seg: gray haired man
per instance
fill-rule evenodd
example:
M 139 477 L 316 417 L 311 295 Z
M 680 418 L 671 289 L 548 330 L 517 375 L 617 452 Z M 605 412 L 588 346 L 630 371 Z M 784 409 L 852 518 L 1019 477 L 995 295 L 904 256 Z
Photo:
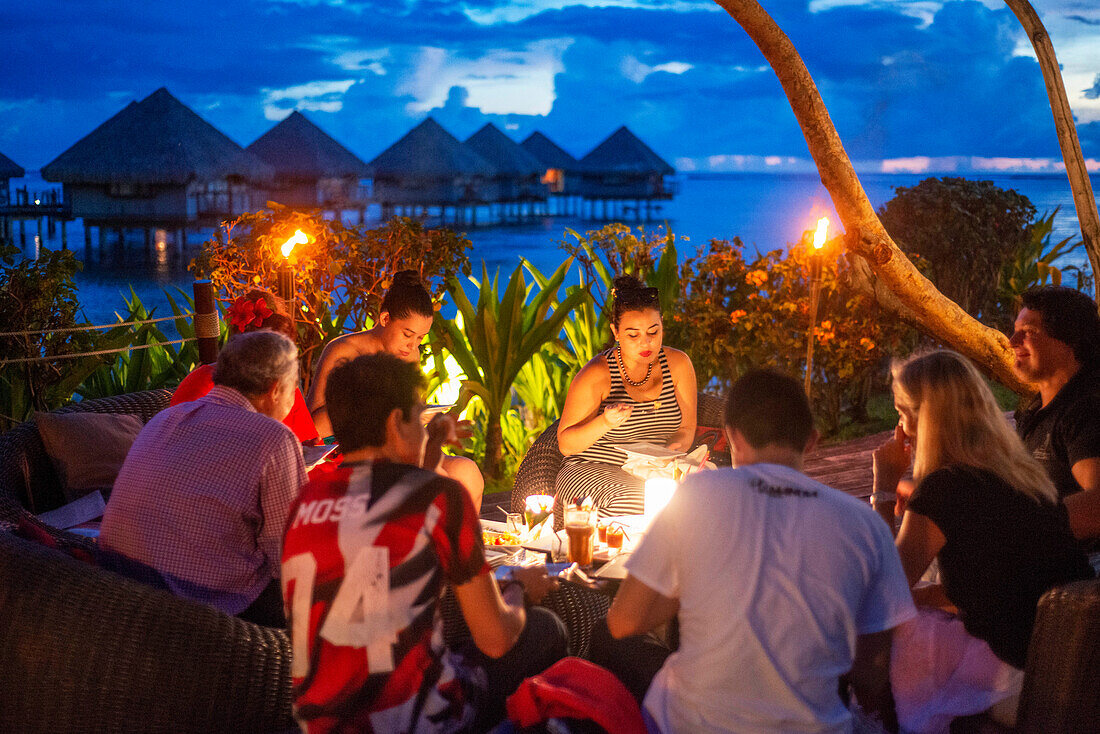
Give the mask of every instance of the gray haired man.
M 172 406 L 153 417 L 137 437 L 114 485 L 101 526 L 100 545 L 155 569 L 174 593 L 259 624 L 284 626 L 279 576 L 282 536 L 289 508 L 306 480 L 301 448 L 291 431 L 280 423 L 292 406 L 299 371 L 295 344 L 282 334 L 264 331 L 233 336 L 218 356 L 212 392 L 195 401 Z

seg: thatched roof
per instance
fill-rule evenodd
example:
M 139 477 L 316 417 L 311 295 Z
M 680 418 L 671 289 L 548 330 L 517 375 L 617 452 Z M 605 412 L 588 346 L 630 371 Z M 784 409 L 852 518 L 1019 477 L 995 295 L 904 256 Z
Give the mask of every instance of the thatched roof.
M 465 145 L 478 154 L 497 169 L 498 175 L 522 177 L 540 175 L 545 168 L 538 159 L 525 150 L 491 123 L 488 123 L 465 141 Z
M 0 179 L 6 179 L 23 177 L 25 173 L 24 169 L 0 152 Z
M 655 153 L 624 126 L 616 131 L 580 160 L 586 169 L 596 172 L 603 172 L 674 175 L 675 170 Z
M 370 175 L 366 164 L 298 111 L 294 111 L 246 148 L 273 168 L 277 177 L 288 180 L 316 180 L 324 178 L 364 178 Z
M 443 179 L 465 176 L 493 176 L 496 172 L 493 166 L 458 140 L 431 118 L 427 118 L 370 162 L 369 166 L 375 177 Z
M 579 171 L 582 167 L 577 159 L 560 147 L 541 132 L 536 131 L 526 138 L 519 146 L 537 158 L 545 168 L 560 169 L 566 171 Z
M 253 180 L 269 180 L 273 173 L 271 168 L 241 147 L 175 98 L 164 87 L 139 102 L 133 102 L 84 137 L 41 170 L 44 180 L 68 183 L 105 184 L 117 182 L 151 184 L 185 184 L 191 181 L 213 181 L 232 176 Z

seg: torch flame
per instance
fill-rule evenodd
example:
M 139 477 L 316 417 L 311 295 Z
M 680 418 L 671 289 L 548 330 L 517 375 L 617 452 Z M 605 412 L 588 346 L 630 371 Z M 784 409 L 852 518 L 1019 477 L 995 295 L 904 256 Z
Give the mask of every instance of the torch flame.
M 815 250 L 823 247 L 826 240 L 829 223 L 828 218 L 822 217 L 818 222 L 813 241 L 813 246 Z
M 295 232 L 293 236 L 286 241 L 281 247 L 281 252 L 284 258 L 289 258 L 289 255 L 297 244 L 308 244 L 308 236 L 300 229 Z

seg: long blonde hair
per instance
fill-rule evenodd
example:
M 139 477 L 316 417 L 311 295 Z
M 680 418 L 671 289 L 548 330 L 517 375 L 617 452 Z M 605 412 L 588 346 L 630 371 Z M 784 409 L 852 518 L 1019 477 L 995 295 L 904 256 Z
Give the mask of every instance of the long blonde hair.
M 1022 442 L 1008 424 L 989 387 L 973 364 L 960 354 L 949 350 L 936 350 L 913 356 L 892 366 L 894 398 L 915 416 L 917 423 L 914 456 L 914 478 L 918 483 L 932 472 L 952 464 L 970 465 L 995 474 L 1016 490 L 1038 501 L 1057 502 L 1057 491 L 1042 466 L 1029 454 Z

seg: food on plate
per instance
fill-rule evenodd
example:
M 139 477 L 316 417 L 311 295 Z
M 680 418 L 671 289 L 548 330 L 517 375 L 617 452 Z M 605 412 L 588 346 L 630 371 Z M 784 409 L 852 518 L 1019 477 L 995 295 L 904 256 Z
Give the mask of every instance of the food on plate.
M 520 535 L 510 532 L 483 531 L 483 542 L 486 547 L 495 546 L 515 546 L 520 544 Z

